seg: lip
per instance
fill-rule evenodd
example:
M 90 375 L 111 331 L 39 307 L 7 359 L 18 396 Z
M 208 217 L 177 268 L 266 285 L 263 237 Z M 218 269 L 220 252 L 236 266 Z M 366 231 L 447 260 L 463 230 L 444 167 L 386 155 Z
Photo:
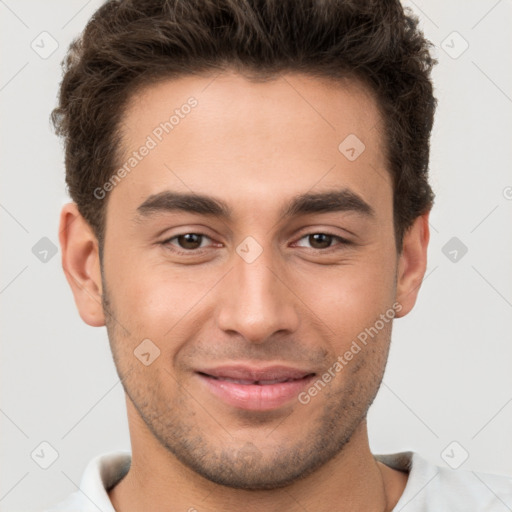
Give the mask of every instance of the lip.
M 276 409 L 297 398 L 302 389 L 306 387 L 316 374 L 313 372 L 285 366 L 278 366 L 256 367 L 244 365 L 229 365 L 219 367 L 197 370 L 196 374 L 211 393 L 227 404 L 238 408 L 255 411 L 267 411 Z

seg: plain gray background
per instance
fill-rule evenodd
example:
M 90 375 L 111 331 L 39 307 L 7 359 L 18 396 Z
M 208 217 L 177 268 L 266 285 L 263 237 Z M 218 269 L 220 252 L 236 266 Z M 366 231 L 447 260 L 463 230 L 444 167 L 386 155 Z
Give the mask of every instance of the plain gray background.
M 512 175 L 511 171 L 512 121 L 512 76 L 510 59 L 512 12 L 511 0 L 405 1 L 420 16 L 423 29 L 434 45 L 439 63 L 434 73 L 438 109 L 431 148 L 431 178 L 438 199 L 432 213 L 428 271 L 414 311 L 405 318 L 395 321 L 392 347 L 384 382 L 369 415 L 370 443 L 375 454 L 413 449 L 438 465 L 461 465 L 453 471 L 478 470 L 512 475 L 512 347 L 510 331 L 512 324 Z M 33 512 L 59 500 L 77 489 L 85 464 L 98 453 L 130 448 L 123 394 L 111 357 L 105 328 L 91 328 L 81 321 L 61 267 L 59 247 L 53 255 L 50 247 L 58 245 L 58 217 L 62 204 L 69 200 L 65 191 L 63 157 L 60 143 L 48 122 L 61 77 L 60 63 L 72 38 L 78 34 L 101 1 L 28 1 L 0 0 L 1 73 L 0 77 L 2 185 L 0 192 L 0 213 L 2 232 L 2 260 L 0 280 L 1 350 L 1 437 L 0 510 Z M 50 462 L 53 450 L 59 455 L 49 468 L 39 466 Z M 34 453 L 46 454 L 38 460 Z

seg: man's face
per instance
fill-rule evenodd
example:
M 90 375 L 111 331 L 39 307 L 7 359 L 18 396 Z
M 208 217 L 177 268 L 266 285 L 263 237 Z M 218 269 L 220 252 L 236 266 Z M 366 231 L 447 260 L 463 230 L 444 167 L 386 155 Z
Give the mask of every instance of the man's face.
M 109 337 L 118 371 L 127 394 L 132 442 L 157 442 L 187 466 L 212 481 L 236 487 L 256 489 L 278 487 L 307 474 L 335 457 L 362 425 L 380 383 L 387 358 L 396 293 L 397 263 L 393 225 L 391 178 L 385 168 L 382 127 L 374 100 L 362 88 L 350 83 L 336 85 L 299 75 L 287 75 L 266 83 L 253 83 L 234 73 L 217 76 L 183 78 L 146 88 L 132 100 L 122 122 L 126 160 L 137 150 L 140 158 L 113 189 L 108 199 L 103 268 L 103 296 Z M 230 217 L 175 208 L 163 193 L 206 195 L 226 206 Z M 296 201 L 299 196 L 334 192 L 336 201 Z M 160 124 L 166 122 L 177 112 L 168 134 Z M 139 147 L 150 147 L 143 158 Z

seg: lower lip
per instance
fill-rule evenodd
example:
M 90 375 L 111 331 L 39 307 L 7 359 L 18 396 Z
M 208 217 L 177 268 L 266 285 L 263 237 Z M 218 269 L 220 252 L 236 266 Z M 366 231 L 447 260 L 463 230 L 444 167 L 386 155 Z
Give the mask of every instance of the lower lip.
M 252 384 L 240 384 L 207 376 L 203 374 L 197 374 L 203 382 L 213 394 L 229 405 L 243 409 L 257 411 L 266 411 L 276 409 L 297 398 L 299 394 L 310 382 L 315 377 L 312 375 L 300 379 L 281 383 L 262 385 Z

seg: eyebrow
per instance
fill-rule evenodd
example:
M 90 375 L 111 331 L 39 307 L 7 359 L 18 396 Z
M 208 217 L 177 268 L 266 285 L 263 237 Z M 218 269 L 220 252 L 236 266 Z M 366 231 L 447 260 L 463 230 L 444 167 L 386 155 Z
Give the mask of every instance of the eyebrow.
M 232 221 L 232 209 L 223 201 L 212 196 L 190 193 L 181 193 L 170 191 L 164 191 L 148 197 L 137 209 L 137 218 L 141 220 L 159 213 L 181 211 L 220 218 L 228 221 Z M 345 189 L 316 193 L 307 193 L 296 196 L 289 202 L 281 212 L 280 217 L 287 218 L 313 213 L 340 212 L 344 211 L 357 213 L 366 217 L 375 217 L 375 210 L 364 200 L 350 189 Z

